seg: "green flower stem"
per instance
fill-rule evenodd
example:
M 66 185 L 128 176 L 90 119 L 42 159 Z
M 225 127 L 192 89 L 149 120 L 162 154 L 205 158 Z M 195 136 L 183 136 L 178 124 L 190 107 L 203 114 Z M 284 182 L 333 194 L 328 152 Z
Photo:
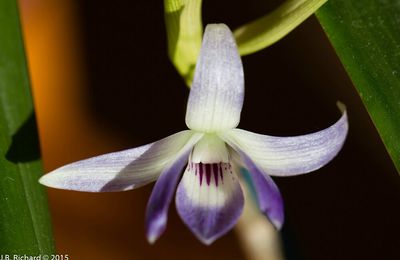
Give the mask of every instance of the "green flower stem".
M 50 254 L 54 252 L 54 248 L 46 196 L 44 188 L 38 183 L 38 179 L 42 173 L 34 113 L 29 86 L 29 80 L 25 58 L 16 0 L 0 0 L 0 7 L 0 134 L 0 236 L 0 254 L 25 254 L 29 255 Z
M 345 68 L 353 82 L 379 133 L 398 171 L 400 172 L 400 2 L 396 0 L 336 0 L 331 1 L 317 12 L 317 16 L 328 36 Z
M 189 87 L 192 80 L 197 58 L 201 45 L 203 27 L 201 19 L 201 0 L 164 0 L 164 5 L 168 44 L 169 57 L 180 74 L 185 80 Z M 253 53 L 263 49 L 276 42 L 286 35 L 315 12 L 318 8 L 324 4 L 327 0 L 287 0 L 273 12 L 242 26 L 234 31 L 240 54 L 245 55 Z
M 186 81 L 189 87 L 193 77 L 194 69 L 201 45 L 203 29 L 201 17 L 201 12 L 202 0 L 164 0 L 164 5 L 168 44 L 168 52 L 171 60 L 180 74 Z
M 241 55 L 245 55 L 253 53 L 263 49 L 273 44 L 285 36 L 310 16 L 328 0 L 288 0 L 272 12 L 260 18 L 242 26 L 235 30 L 234 33 L 238 46 Z

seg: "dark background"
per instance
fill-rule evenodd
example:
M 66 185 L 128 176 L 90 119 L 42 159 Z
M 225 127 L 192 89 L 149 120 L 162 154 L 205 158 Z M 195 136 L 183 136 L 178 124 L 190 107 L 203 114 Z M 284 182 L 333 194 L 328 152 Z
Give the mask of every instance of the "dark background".
M 331 163 L 314 173 L 290 178 L 274 178 L 282 193 L 285 203 L 286 220 L 282 232 L 287 259 L 399 259 L 399 186 L 398 175 L 357 93 L 315 17 L 312 17 L 282 40 L 267 49 L 243 58 L 246 85 L 245 100 L 239 127 L 248 130 L 264 134 L 286 136 L 310 133 L 328 127 L 341 116 L 335 104 L 339 100 L 347 105 L 350 127 L 349 135 L 343 149 Z M 92 115 L 101 128 L 108 129 L 124 143 L 123 149 L 151 142 L 186 128 L 184 119 L 188 89 L 168 59 L 162 1 L 92 1 L 76 1 L 86 67 L 87 88 L 83 89 Z M 144 217 L 146 202 L 151 190 L 151 185 L 139 190 L 113 194 L 97 194 L 73 193 L 65 209 L 52 210 L 56 224 L 67 217 L 64 224 L 74 231 L 78 240 L 85 244 L 84 228 L 81 234 L 81 225 L 95 225 L 98 230 L 98 236 L 107 236 L 111 240 L 119 240 L 121 251 L 133 250 L 137 259 L 244 259 L 244 257 L 232 232 L 209 247 L 202 246 L 189 232 L 178 217 L 172 205 L 167 231 L 154 246 L 148 246 L 144 236 Z M 238 1 L 221 0 L 217 1 L 203 1 L 203 23 L 225 23 L 232 29 L 266 13 L 282 1 L 260 1 L 256 0 Z M 79 207 L 72 213 L 66 213 L 75 202 L 82 199 L 96 202 L 105 201 L 103 212 L 106 218 L 115 219 L 115 228 L 103 227 L 93 219 L 86 219 L 84 223 L 73 224 L 79 213 Z M 59 251 L 68 253 L 70 249 L 65 245 L 58 245 Z M 79 139 L 73 145 L 79 146 Z

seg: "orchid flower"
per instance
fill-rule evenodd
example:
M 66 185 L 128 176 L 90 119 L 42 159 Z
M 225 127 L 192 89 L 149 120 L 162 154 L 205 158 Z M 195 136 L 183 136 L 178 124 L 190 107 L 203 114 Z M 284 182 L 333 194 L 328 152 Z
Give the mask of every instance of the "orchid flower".
M 333 125 L 328 128 L 318 132 L 301 136 L 279 137 L 257 134 L 236 128 L 239 123 L 244 96 L 244 78 L 242 65 L 235 41 L 229 28 L 223 24 L 213 24 L 206 27 L 193 81 L 188 100 L 186 115 L 186 125 L 190 130 L 182 131 L 150 144 L 131 149 L 99 156 L 69 164 L 57 169 L 41 178 L 40 183 L 53 188 L 91 192 L 106 192 L 130 190 L 155 181 L 155 185 L 148 203 L 146 217 L 146 233 L 150 243 L 155 242 L 166 229 L 168 210 L 176 190 L 175 201 L 178 213 L 190 230 L 205 244 L 209 244 L 229 231 L 234 226 L 242 212 L 244 201 L 239 175 L 240 168 L 245 168 L 250 174 L 259 208 L 277 229 L 282 227 L 284 216 L 282 197 L 276 185 L 270 176 L 291 176 L 311 172 L 323 166 L 333 159 L 342 147 L 348 131 L 347 115 L 344 110 L 341 118 Z

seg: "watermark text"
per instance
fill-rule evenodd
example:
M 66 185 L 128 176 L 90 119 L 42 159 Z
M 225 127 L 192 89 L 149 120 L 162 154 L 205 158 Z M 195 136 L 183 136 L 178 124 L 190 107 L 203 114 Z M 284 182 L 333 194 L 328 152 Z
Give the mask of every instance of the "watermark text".
M 43 254 L 39 255 L 31 255 L 21 254 L 23 255 L 15 254 L 1 254 L 0 256 L 0 260 L 70 260 L 69 255 L 67 254 L 53 254 L 47 255 Z

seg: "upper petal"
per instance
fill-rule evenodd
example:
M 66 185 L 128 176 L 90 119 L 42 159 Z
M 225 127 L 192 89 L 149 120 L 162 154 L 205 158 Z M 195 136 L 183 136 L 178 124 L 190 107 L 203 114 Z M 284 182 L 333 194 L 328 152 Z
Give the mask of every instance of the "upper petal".
M 236 150 L 241 150 L 246 154 L 269 175 L 284 176 L 296 175 L 310 172 L 320 168 L 326 164 L 335 157 L 342 147 L 344 143 L 348 130 L 348 121 L 346 112 L 344 112 L 341 118 L 333 125 L 321 131 L 306 135 L 287 137 L 277 137 L 257 134 L 239 129 L 233 129 L 220 136 L 223 139 Z
M 71 190 L 92 192 L 113 191 L 119 191 L 132 189 L 144 185 L 157 179 L 162 169 L 176 157 L 177 152 L 181 150 L 195 135 L 192 131 L 186 130 L 175 134 L 150 144 L 127 150 L 107 154 L 72 163 L 59 168 L 41 177 L 40 182 L 44 185 L 55 188 Z
M 186 116 L 186 124 L 191 129 L 204 132 L 215 132 L 233 128 L 237 126 L 240 120 L 240 115 L 243 103 L 244 93 L 244 80 L 242 64 L 233 35 L 227 26 L 223 24 L 211 24 L 206 27 L 200 52 L 196 68 L 193 82 L 188 101 Z

